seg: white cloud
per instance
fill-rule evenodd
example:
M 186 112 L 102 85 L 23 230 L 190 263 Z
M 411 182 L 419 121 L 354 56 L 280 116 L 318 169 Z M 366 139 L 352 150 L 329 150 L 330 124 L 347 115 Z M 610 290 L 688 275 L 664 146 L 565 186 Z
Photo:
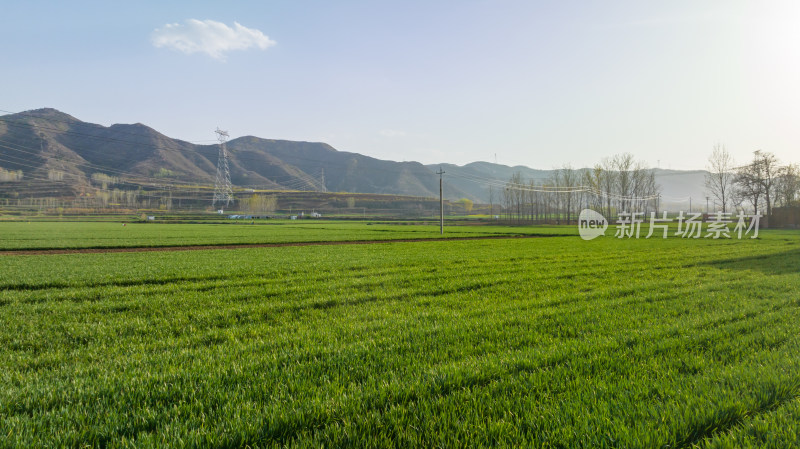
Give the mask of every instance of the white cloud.
M 232 27 L 218 21 L 189 19 L 183 24 L 168 24 L 155 30 L 152 34 L 151 39 L 154 46 L 171 48 L 189 54 L 201 52 L 207 54 L 215 59 L 224 60 L 226 52 L 254 48 L 265 50 L 277 43 L 258 30 L 245 27 L 236 22 Z

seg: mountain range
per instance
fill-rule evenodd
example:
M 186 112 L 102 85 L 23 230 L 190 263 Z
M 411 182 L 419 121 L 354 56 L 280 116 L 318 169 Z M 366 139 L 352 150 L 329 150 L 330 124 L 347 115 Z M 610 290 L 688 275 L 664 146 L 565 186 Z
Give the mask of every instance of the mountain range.
M 78 195 L 87 189 L 98 176 L 122 180 L 129 184 L 176 184 L 213 185 L 215 181 L 219 144 L 202 145 L 168 137 L 140 123 L 105 126 L 84 122 L 58 110 L 47 108 L 0 116 L 0 170 L 7 175 L 0 179 L 0 185 L 12 183 L 17 192 L 43 196 L 60 195 Z M 398 162 L 379 159 L 352 152 L 340 151 L 325 143 L 266 139 L 252 136 L 245 136 L 228 141 L 230 178 L 235 187 L 256 189 L 303 190 L 389 194 L 438 198 L 438 168 L 445 171 L 444 196 L 449 199 L 467 198 L 484 203 L 489 201 L 488 183 L 501 184 L 517 171 L 524 179 L 547 180 L 554 171 L 481 162 L 475 162 L 461 166 L 450 164 L 423 165 L 417 162 Z M 655 169 L 656 179 L 661 186 L 665 200 L 704 196 L 704 170 L 684 171 Z M 10 172 L 23 174 L 21 179 L 10 176 Z

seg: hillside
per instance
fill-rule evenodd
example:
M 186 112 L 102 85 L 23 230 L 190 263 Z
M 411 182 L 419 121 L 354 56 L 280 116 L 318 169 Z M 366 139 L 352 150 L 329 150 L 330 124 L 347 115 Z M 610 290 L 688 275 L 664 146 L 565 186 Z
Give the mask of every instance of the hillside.
M 0 177 L 0 197 L 54 197 L 81 196 L 100 184 L 110 183 L 122 189 L 158 186 L 198 186 L 205 189 L 213 188 L 219 145 L 199 145 L 166 136 L 142 124 L 117 124 L 107 127 L 86 122 L 54 109 L 38 109 L 21 113 L 0 116 L 0 168 L 11 175 Z M 520 166 L 513 167 L 485 162 L 475 162 L 462 166 L 447 164 L 424 165 L 417 162 L 394 162 L 336 149 L 325 143 L 265 139 L 253 136 L 245 136 L 228 141 L 231 182 L 238 188 L 326 191 L 402 195 L 421 197 L 438 197 L 438 177 L 435 173 L 441 166 L 445 171 L 444 196 L 449 199 L 469 198 L 478 202 L 489 202 L 487 180 L 506 181 L 514 172 L 520 172 L 523 178 L 543 181 L 552 176 L 553 170 L 541 170 Z M 666 202 L 692 196 L 703 199 L 703 171 L 655 170 Z
M 40 109 L 0 117 L 0 165 L 4 170 L 23 171 L 22 182 L 13 182 L 15 191 L 38 194 L 57 180 L 59 188 L 46 190 L 48 194 L 76 195 L 88 188 L 93 175 L 101 174 L 131 185 L 182 183 L 213 185 L 215 179 L 218 145 L 198 145 L 168 137 L 142 124 L 104 126 L 83 122 L 69 115 L 53 109 Z M 273 140 L 247 136 L 228 141 L 231 181 L 237 187 L 268 189 L 309 190 L 408 195 L 423 197 L 438 197 L 438 177 L 421 163 L 385 161 L 355 153 L 338 151 L 325 143 Z M 461 198 L 469 194 L 448 185 L 444 194 L 450 198 Z

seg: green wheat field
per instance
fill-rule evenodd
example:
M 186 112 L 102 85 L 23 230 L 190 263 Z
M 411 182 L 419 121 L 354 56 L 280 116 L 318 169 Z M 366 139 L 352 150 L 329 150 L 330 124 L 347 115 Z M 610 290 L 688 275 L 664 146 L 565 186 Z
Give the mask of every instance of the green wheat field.
M 452 227 L 445 236 L 539 235 L 535 238 L 438 240 L 438 226 L 319 222 L 306 224 L 226 225 L 14 222 L 0 224 L 0 315 L 0 448 L 57 447 L 211 447 L 428 447 L 665 448 L 791 447 L 800 444 L 800 231 L 762 230 L 758 239 L 579 239 L 575 227 Z M 382 239 L 370 244 L 85 254 L 13 254 L 13 250 L 303 242 Z M 426 241 L 390 242 L 413 237 Z

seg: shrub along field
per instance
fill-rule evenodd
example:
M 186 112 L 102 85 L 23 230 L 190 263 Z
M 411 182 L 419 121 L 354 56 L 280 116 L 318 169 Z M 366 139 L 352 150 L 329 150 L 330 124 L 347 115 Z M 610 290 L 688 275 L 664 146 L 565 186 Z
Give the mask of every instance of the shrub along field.
M 0 256 L 0 447 L 478 447 L 722 447 L 791 446 L 800 436 L 800 233 L 763 230 L 758 240 L 617 239 L 606 237 L 586 242 L 573 235 L 536 239 L 441 241 L 170 252 Z

